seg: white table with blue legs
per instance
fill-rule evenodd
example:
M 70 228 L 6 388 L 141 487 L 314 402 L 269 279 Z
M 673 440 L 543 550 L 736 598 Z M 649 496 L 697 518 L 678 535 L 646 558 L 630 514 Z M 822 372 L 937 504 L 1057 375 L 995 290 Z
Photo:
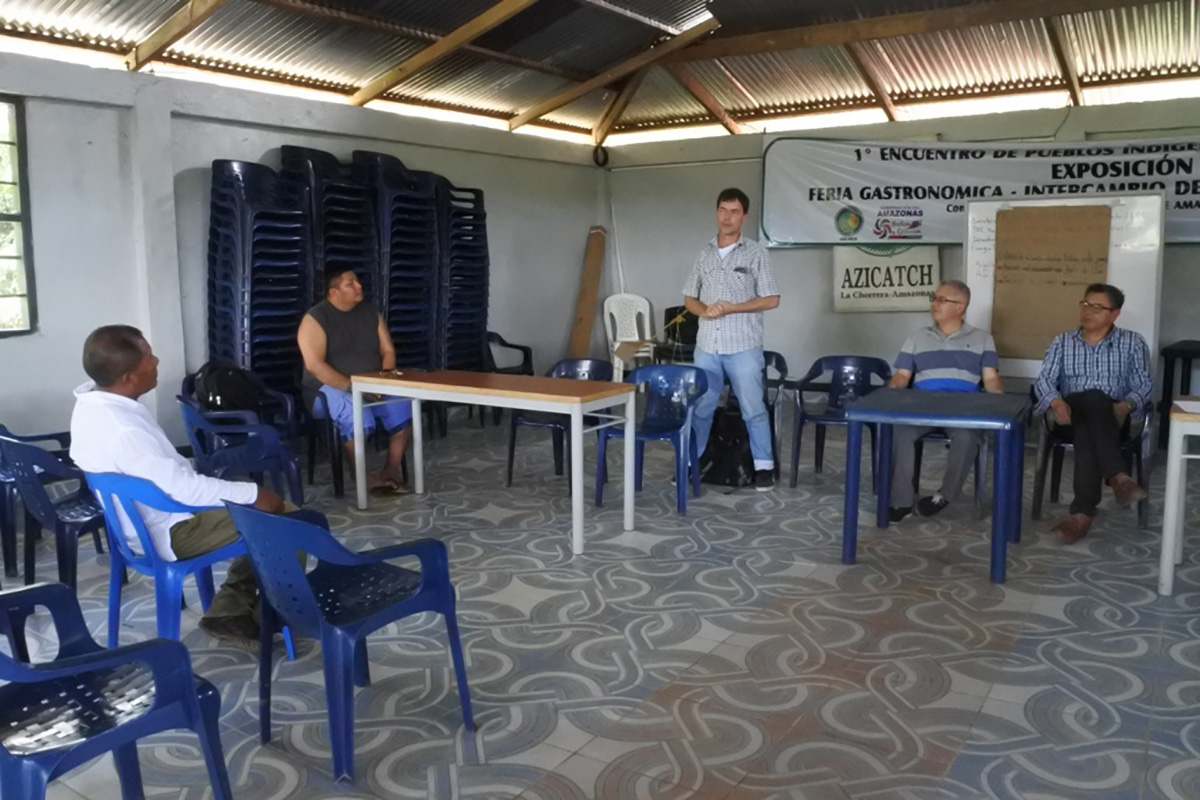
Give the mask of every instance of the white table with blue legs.
M 401 371 L 352 375 L 357 508 L 368 508 L 363 422 L 364 395 L 372 394 L 410 399 L 412 403 L 413 488 L 416 494 L 424 493 L 424 443 L 421 408 L 422 401 L 432 401 L 491 406 L 562 414 L 570 418 L 572 522 L 571 552 L 582 555 L 584 548 L 583 433 L 615 425 L 624 425 L 624 531 L 634 530 L 635 388 L 632 384 L 459 371 Z M 605 414 L 605 410 L 621 406 L 625 409 L 623 415 Z M 585 415 L 598 421 L 585 428 Z

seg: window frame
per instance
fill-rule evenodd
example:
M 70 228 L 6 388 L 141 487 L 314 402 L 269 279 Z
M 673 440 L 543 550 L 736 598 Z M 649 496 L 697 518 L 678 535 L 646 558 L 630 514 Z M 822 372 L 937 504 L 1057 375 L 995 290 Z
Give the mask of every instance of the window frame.
M 32 215 L 30 205 L 30 187 L 27 148 L 28 139 L 26 126 L 24 97 L 0 93 L 0 103 L 13 105 L 15 112 L 17 146 L 18 193 L 20 200 L 20 211 L 17 215 L 0 214 L 0 221 L 16 221 L 22 228 L 22 258 L 26 288 L 26 295 L 28 311 L 28 327 L 20 330 L 0 330 L 0 339 L 29 335 L 37 332 L 38 326 L 32 231 Z

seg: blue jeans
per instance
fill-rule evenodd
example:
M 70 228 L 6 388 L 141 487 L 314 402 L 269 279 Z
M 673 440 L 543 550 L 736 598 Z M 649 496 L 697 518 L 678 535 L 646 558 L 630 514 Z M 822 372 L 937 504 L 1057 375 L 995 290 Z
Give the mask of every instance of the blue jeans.
M 764 402 L 764 358 L 762 348 L 754 348 L 730 354 L 717 355 L 697 348 L 694 353 L 693 364 L 707 374 L 708 390 L 698 403 L 693 416 L 693 430 L 700 455 L 704 452 L 712 424 L 714 414 L 727 377 L 738 400 L 742 415 L 748 429 L 755 470 L 772 470 L 774 466 L 774 453 L 767 408 Z
M 386 401 L 382 404 L 363 408 L 364 435 L 372 434 L 377 421 L 383 424 L 388 433 L 393 434 L 411 421 L 411 401 L 399 399 Z M 347 441 L 354 441 L 352 394 L 348 391 L 343 391 L 324 384 L 320 390 L 325 397 L 329 413 L 342 438 Z

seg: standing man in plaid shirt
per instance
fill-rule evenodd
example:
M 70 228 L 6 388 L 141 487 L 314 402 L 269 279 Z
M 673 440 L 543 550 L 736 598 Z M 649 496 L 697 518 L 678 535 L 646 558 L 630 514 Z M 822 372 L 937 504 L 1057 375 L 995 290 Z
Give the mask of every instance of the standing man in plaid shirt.
M 700 454 L 705 450 L 718 401 L 727 376 L 747 425 L 754 462 L 756 490 L 769 491 L 774 485 L 774 454 L 767 409 L 764 400 L 763 311 L 776 308 L 781 300 L 765 247 L 742 236 L 742 227 L 749 209 L 749 197 L 738 188 L 729 188 L 718 194 L 716 216 L 718 235 L 703 248 L 683 289 L 685 307 L 700 319 L 693 364 L 707 373 L 708 389 L 695 410 L 693 428 Z
M 1131 419 L 1141 420 L 1151 406 L 1153 389 L 1147 345 L 1141 334 L 1114 326 L 1125 300 L 1122 290 L 1107 284 L 1088 285 L 1080 305 L 1080 328 L 1056 336 L 1047 351 L 1035 388 L 1039 401 L 1034 411 L 1039 415 L 1051 410 L 1056 424 L 1070 427 L 1075 452 L 1074 495 L 1069 516 L 1053 529 L 1058 539 L 1071 545 L 1088 533 L 1101 497 L 1101 479 L 1111 487 L 1118 505 L 1127 506 L 1146 497 L 1146 493 L 1128 473 L 1120 451 L 1121 437 L 1129 433 Z

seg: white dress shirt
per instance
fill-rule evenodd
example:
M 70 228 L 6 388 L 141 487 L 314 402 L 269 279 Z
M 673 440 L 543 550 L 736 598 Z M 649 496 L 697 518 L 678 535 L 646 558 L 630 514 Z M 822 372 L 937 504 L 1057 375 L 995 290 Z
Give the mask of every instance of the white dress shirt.
M 199 475 L 188 460 L 179 454 L 145 406 L 134 400 L 108 392 L 96 390 L 93 382 L 89 381 L 75 390 L 76 401 L 70 425 L 71 439 L 70 455 L 74 462 L 85 472 L 112 472 L 150 480 L 175 501 L 193 507 L 220 507 L 224 501 L 249 504 L 257 500 L 258 488 L 254 483 L 226 481 Z M 170 528 L 177 523 L 192 518 L 191 514 L 160 511 L 139 504 L 139 509 L 159 556 L 169 561 L 177 560 L 171 547 Z M 134 552 L 141 553 L 142 548 L 132 523 L 120 512 L 125 536 Z

